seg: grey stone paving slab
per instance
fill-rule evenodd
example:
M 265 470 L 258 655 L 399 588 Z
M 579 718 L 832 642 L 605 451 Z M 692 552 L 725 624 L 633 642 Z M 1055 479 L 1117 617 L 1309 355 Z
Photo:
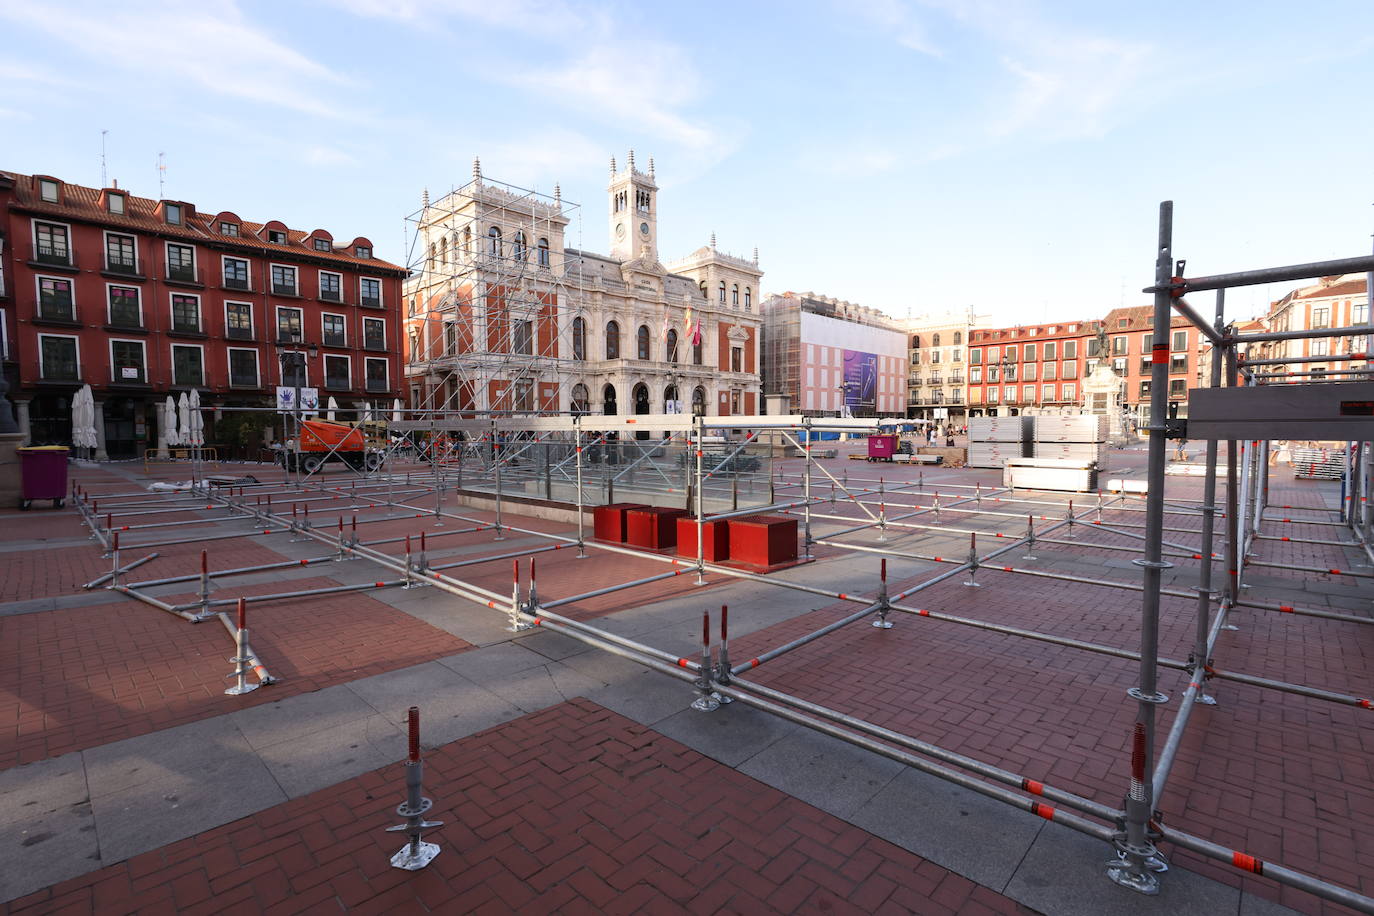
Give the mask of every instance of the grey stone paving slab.
M 585 643 L 565 635 L 546 630 L 540 630 L 523 636 L 519 639 L 521 646 L 538 653 L 551 660 L 559 661 L 582 652 L 590 651 Z
M 641 671 L 620 682 L 588 694 L 588 699 L 642 724 L 652 725 L 687 708 L 695 697 L 695 692 L 690 684 L 653 671 Z
M 828 812 L 848 820 L 904 769 L 903 765 L 829 736 L 799 728 L 794 733 L 784 737 L 743 762 L 738 768 L 742 772 Z
M 1239 916 L 1295 916 L 1298 912 L 1279 903 L 1247 893 L 1242 893 L 1240 903 Z
M 1045 822 L 1027 812 L 1021 812 L 930 775 L 909 769 L 898 774 L 848 819 L 857 826 L 997 891 L 1004 887 Z
M 0 903 L 99 867 L 99 850 L 95 825 L 80 754 L 71 754 L 0 772 Z
M 348 687 L 397 725 L 405 721 L 408 708 L 413 705 L 421 708 L 421 734 L 424 745 L 430 748 L 441 745 L 521 715 L 520 709 L 442 665 L 432 662 L 351 682 Z
M 518 707 L 525 713 L 539 710 L 555 705 L 575 696 L 581 696 L 602 686 L 602 685 L 567 668 L 559 662 L 494 677 L 483 681 L 483 687 L 501 699 Z
M 546 664 L 548 659 L 544 656 L 530 650 L 517 642 L 507 642 L 475 651 L 464 652 L 438 659 L 438 663 L 475 682 L 482 683 L 488 678 L 496 677 Z
M 113 863 L 286 801 L 287 795 L 227 715 L 84 751 L 102 863 Z
M 37 761 L 0 772 L 0 826 L 19 824 L 37 817 L 53 814 L 89 800 L 84 768 L 79 754 L 68 754 L 61 757 Z
M 355 777 L 364 772 L 404 759 L 406 753 L 405 738 L 402 729 L 381 715 L 374 715 L 321 729 L 257 749 L 258 755 L 287 796 L 295 798 Z
M 44 612 L 61 609 L 79 608 L 107 604 L 122 600 L 122 597 L 102 589 L 98 589 L 88 592 L 84 591 L 68 595 L 30 599 L 0 604 L 0 616 L 8 616 Z
M 568 656 L 560 660 L 560 664 L 575 672 L 592 683 L 592 689 L 620 682 L 645 670 L 642 665 L 620 656 L 588 647 L 588 651 Z
M 1162 879 L 1158 896 L 1146 896 L 1113 884 L 1105 875 L 1105 867 L 1112 854 L 1107 844 L 1065 827 L 1047 822 L 1001 892 L 1015 900 L 1053 916 L 1100 916 L 1107 913 L 1134 916 L 1214 916 L 1239 913 L 1240 890 L 1180 869 L 1171 869 Z
M 687 708 L 655 724 L 655 730 L 688 746 L 701 753 L 733 768 L 796 731 L 800 727 L 737 701 L 709 713 Z
M 337 685 L 320 690 L 233 712 L 229 715 L 253 748 L 257 750 L 286 741 L 298 739 L 316 732 L 326 731 L 378 714 L 376 710 L 346 685 Z

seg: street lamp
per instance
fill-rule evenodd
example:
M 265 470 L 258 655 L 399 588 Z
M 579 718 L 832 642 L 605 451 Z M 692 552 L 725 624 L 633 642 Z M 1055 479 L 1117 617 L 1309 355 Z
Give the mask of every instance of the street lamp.
M 285 383 L 290 366 L 294 391 L 291 416 L 295 419 L 292 453 L 292 466 L 299 471 L 300 460 L 301 416 L 301 392 L 306 372 L 307 360 L 318 358 L 319 347 L 313 342 L 303 347 L 300 332 L 295 330 L 288 338 L 277 343 L 277 352 L 280 365 L 282 382 Z

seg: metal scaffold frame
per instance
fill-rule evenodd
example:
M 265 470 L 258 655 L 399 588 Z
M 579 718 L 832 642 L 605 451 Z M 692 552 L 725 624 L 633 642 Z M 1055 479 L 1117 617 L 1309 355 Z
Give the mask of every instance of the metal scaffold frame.
M 898 421 L 785 417 L 702 417 L 683 415 L 521 417 L 498 411 L 425 409 L 388 424 L 388 433 L 427 436 L 415 455 L 422 463 L 402 475 L 398 454 L 390 455 L 385 472 L 344 486 L 317 479 L 304 488 L 273 484 L 220 488 L 199 481 L 192 493 L 149 498 L 147 493 L 103 495 L 104 506 L 80 493 L 76 501 L 95 538 L 113 554 L 112 588 L 189 620 L 227 602 L 210 598 L 209 581 L 275 568 L 363 558 L 396 576 L 372 583 L 256 596 L 253 602 L 300 598 L 348 588 L 431 587 L 506 615 L 514 628 L 545 627 L 694 685 L 697 709 L 712 709 L 724 699 L 746 703 L 1110 843 L 1118 850 L 1110 872 L 1119 883 L 1151 893 L 1167 865 L 1155 846 L 1161 841 L 1367 912 L 1374 912 L 1373 898 L 1165 825 L 1155 806 L 1173 768 L 1194 704 L 1208 702 L 1206 682 L 1229 681 L 1367 709 L 1371 700 L 1216 667 L 1213 656 L 1229 615 L 1237 606 L 1366 623 L 1366 618 L 1241 599 L 1242 580 L 1267 507 L 1267 465 L 1263 443 L 1229 443 L 1223 508 L 1218 502 L 1219 442 L 1208 442 L 1202 501 L 1164 499 L 1166 418 L 1151 416 L 1148 491 L 1143 508 L 1126 505 L 1128 494 L 1079 504 L 978 486 L 903 484 L 832 474 L 811 454 L 815 432 L 871 433 Z M 1139 708 L 1132 740 L 1131 784 L 1121 807 L 1113 807 L 956 752 L 744 678 L 756 668 L 864 619 L 885 630 L 894 615 L 998 633 L 1136 663 L 1141 677 L 1130 693 Z M 554 608 L 692 573 L 764 583 L 856 605 L 854 612 L 737 664 L 730 664 L 723 607 L 719 652 L 714 651 L 707 617 L 700 660 L 685 658 L 556 613 Z M 1142 593 L 1140 650 L 1134 651 L 902 603 L 917 592 L 964 575 L 972 587 L 979 569 Z M 254 523 L 254 530 L 194 540 L 286 534 L 329 548 L 318 557 L 202 574 L 121 584 L 117 534 L 140 526 L 115 524 L 115 517 L 147 512 L 197 512 L 219 507 Z M 588 450 L 635 429 L 656 430 L 665 438 L 619 444 L 634 450 L 615 477 L 624 486 L 635 469 L 653 475 L 663 497 L 689 510 L 698 530 L 695 557 L 673 557 L 586 538 Z M 807 559 L 815 545 L 878 556 L 880 571 L 871 594 L 845 593 L 706 562 L 702 534 L 706 523 L 764 511 L 798 515 Z M 1030 561 L 1037 543 L 1106 547 L 1087 539 L 1091 531 L 1142 540 L 1141 582 L 1087 578 L 1003 563 L 1002 556 L 1022 549 Z M 570 596 L 539 595 L 534 585 L 534 554 L 572 548 L 649 559 L 670 569 Z M 799 480 L 768 472 L 767 495 L 751 494 L 756 505 L 739 509 L 740 473 L 728 470 L 735 455 L 759 444 L 761 433 L 789 439 L 803 461 Z M 434 565 L 427 559 L 427 539 L 486 530 L 538 538 L 542 545 Z M 524 495 L 543 480 L 543 499 L 566 504 L 575 512 L 576 536 L 524 528 L 503 517 L 503 500 Z M 1197 602 L 1193 650 L 1186 660 L 1159 657 L 1158 614 L 1163 594 Z M 967 556 L 946 557 L 845 540 L 861 532 L 901 536 L 918 530 L 970 535 Z M 1161 247 L 1156 277 L 1156 340 L 1166 340 L 1171 307 L 1201 322 L 1180 298 L 1168 241 L 1172 209 L 1161 212 Z M 1354 543 L 1368 549 L 1369 448 L 1351 472 L 1352 489 L 1340 522 L 1356 531 Z M 1156 754 L 1155 709 L 1167 700 L 1157 685 L 1161 667 L 1189 677 L 1173 727 Z M 1235 335 L 1206 325 L 1202 332 L 1217 345 L 1210 384 L 1240 384 Z M 501 594 L 453 575 L 451 570 L 504 560 L 515 561 L 511 593 Z M 416 518 L 446 529 L 364 542 L 356 534 L 359 523 Z M 885 573 L 888 557 L 933 562 L 939 571 L 890 594 Z M 196 577 L 203 583 L 199 603 L 173 606 L 139 591 Z M 1200 562 L 1196 589 L 1165 588 L 1161 581 L 1167 555 Z M 444 492 L 494 499 L 494 521 L 444 508 Z M 703 458 L 707 430 L 748 429 L 746 441 L 727 443 L 725 457 Z M 1164 539 L 1165 513 L 1201 519 L 1201 529 L 1170 526 L 1174 534 L 1198 534 L 1197 547 Z M 682 448 L 682 487 L 653 460 L 653 449 Z M 1103 512 L 1144 512 L 1144 535 L 1131 533 L 1123 522 L 1103 523 Z M 1218 522 L 1225 541 L 1223 582 L 1214 589 L 1212 563 Z M 435 448 L 436 436 L 459 436 L 467 444 L 453 456 Z M 1167 390 L 1167 355 L 1154 366 L 1154 390 Z M 313 503 L 338 524 L 311 525 L 308 509 Z M 374 549 L 403 539 L 408 546 L 402 558 Z M 529 558 L 528 592 L 521 592 L 520 559 Z M 192 540 L 142 540 L 139 549 Z M 977 535 L 997 542 L 994 550 L 979 552 Z M 1004 531 L 965 527 L 987 520 Z M 962 521 L 958 528 L 942 524 L 945 512 Z M 1219 295 L 1215 325 L 1221 328 L 1225 312 Z M 358 518 L 358 511 L 379 509 L 385 516 Z M 812 524 L 839 527 L 817 537 Z M 1047 537 L 1065 527 L 1066 540 Z M 564 499 L 553 499 L 556 478 Z

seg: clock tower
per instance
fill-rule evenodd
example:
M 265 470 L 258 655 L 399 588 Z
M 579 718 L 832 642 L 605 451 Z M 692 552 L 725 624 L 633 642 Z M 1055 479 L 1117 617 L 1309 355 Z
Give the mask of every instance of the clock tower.
M 653 159 L 649 159 L 648 172 L 640 172 L 635 165 L 634 151 L 630 150 L 625 170 L 617 170 L 616 160 L 611 158 L 609 192 L 610 200 L 610 252 L 612 257 L 623 262 L 635 259 L 643 259 L 651 263 L 657 262 L 657 189 Z

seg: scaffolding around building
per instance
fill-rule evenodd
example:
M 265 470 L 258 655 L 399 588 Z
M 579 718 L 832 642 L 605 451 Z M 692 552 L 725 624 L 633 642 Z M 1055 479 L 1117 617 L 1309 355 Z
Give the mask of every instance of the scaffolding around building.
M 583 299 L 583 272 L 567 269 L 564 239 L 570 224 L 580 220 L 580 206 L 564 200 L 557 184 L 552 195 L 482 177 L 480 161 L 474 161 L 472 180 L 431 203 L 426 190 L 421 208 L 407 217 L 409 279 L 405 283 L 406 380 L 413 409 L 494 412 L 555 413 L 590 409 L 590 392 L 569 387 L 574 370 L 585 371 L 586 340 L 587 328 L 576 329 L 560 314 Z

